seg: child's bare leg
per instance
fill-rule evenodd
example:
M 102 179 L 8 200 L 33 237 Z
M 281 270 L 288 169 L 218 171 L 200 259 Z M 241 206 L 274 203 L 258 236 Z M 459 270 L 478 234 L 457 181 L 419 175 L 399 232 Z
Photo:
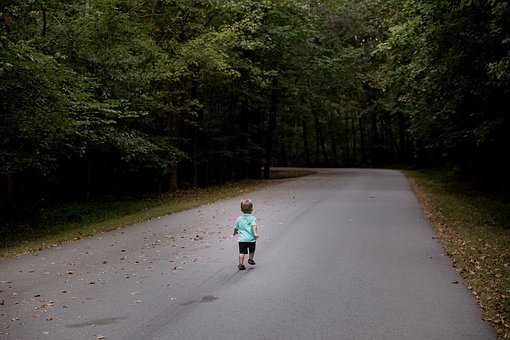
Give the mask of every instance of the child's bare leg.
M 249 247 L 248 246 L 249 254 L 248 264 L 253 265 L 255 265 L 256 264 L 254 260 L 253 261 L 255 253 L 256 245 L 255 243 L 251 243 Z
M 247 254 L 240 254 L 239 257 L 239 264 L 240 264 L 244 265 L 245 255 Z

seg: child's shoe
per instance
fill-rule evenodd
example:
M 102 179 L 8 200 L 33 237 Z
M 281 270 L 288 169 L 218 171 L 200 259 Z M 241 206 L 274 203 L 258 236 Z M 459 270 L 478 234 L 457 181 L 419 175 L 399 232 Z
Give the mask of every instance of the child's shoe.
M 245 270 L 246 268 L 243 264 L 239 264 L 238 267 L 239 270 Z
M 251 265 L 255 265 L 257 263 L 252 259 L 248 259 L 248 263 Z

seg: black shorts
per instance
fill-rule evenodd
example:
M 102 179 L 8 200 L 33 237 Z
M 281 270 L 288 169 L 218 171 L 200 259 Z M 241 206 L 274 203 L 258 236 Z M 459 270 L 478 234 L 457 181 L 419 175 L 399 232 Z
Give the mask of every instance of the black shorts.
M 250 253 L 254 253 L 255 251 L 256 246 L 256 242 L 239 242 L 239 250 L 240 254 L 248 254 L 248 249 Z

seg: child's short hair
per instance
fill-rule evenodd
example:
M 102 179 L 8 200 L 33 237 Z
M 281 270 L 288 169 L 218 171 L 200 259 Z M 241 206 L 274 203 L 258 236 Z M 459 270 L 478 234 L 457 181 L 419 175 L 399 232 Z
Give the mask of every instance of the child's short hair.
M 241 202 L 241 211 L 244 213 L 252 213 L 253 209 L 253 204 L 251 200 L 247 199 L 242 201 Z

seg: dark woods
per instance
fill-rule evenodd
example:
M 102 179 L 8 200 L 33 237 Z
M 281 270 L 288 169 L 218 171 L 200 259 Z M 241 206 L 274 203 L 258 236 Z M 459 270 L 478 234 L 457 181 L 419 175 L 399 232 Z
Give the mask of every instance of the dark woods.
M 33 215 L 51 203 L 127 194 L 160 193 L 184 187 L 220 184 L 231 180 L 269 176 L 269 165 L 372 167 L 403 163 L 425 166 L 450 166 L 483 179 L 507 180 L 509 135 L 508 108 L 510 69 L 509 7 L 506 2 L 485 1 L 407 0 L 268 1 L 124 0 L 22 1 L 6 0 L 0 6 L 0 200 L 2 218 Z

